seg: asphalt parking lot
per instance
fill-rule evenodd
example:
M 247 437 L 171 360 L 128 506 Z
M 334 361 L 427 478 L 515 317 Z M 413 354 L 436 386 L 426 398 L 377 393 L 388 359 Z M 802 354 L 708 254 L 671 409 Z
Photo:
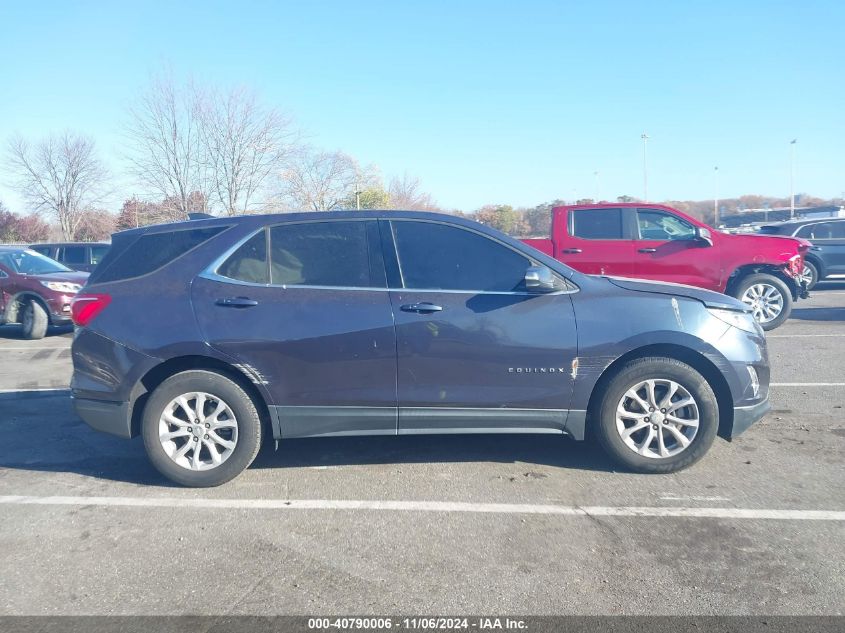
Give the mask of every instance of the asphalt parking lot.
M 140 439 L 130 442 L 93 432 L 74 415 L 68 397 L 71 331 L 60 329 L 41 341 L 23 341 L 15 326 L 0 329 L 0 615 L 123 614 L 593 614 L 844 614 L 845 598 L 845 283 L 824 283 L 796 307 L 791 321 L 768 336 L 773 369 L 772 412 L 734 443 L 718 440 L 708 456 L 692 469 L 674 475 L 648 476 L 617 472 L 597 448 L 547 436 L 476 436 L 349 438 L 288 441 L 276 453 L 268 443 L 250 470 L 229 484 L 208 491 L 173 488 L 148 465 Z

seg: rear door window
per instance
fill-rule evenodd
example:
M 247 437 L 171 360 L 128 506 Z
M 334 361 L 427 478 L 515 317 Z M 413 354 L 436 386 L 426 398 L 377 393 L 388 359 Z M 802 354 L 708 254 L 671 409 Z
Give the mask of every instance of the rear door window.
M 108 246 L 101 245 L 99 246 L 91 246 L 91 264 L 96 265 L 100 263 L 105 256 L 109 249 Z
M 375 223 L 367 221 L 326 221 L 316 222 L 285 224 L 270 228 L 270 280 L 273 285 L 297 285 L 343 287 L 370 287 L 374 285 L 370 267 L 370 249 L 368 237 L 368 225 L 375 227 Z
M 524 284 L 525 270 L 533 264 L 528 258 L 506 246 L 487 237 L 463 228 L 430 222 L 404 221 L 393 221 L 392 225 L 399 262 L 405 288 L 483 291 L 518 291 Z
M 624 239 L 623 218 L 623 208 L 611 208 L 609 209 L 588 209 L 571 211 L 571 225 L 572 235 L 583 239 L 598 240 L 619 240 Z

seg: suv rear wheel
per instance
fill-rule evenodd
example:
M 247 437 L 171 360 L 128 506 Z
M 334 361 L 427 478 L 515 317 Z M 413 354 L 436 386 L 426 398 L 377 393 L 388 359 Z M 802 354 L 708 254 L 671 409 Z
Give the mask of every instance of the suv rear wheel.
M 779 327 L 790 315 L 793 303 L 792 293 L 785 283 L 776 276 L 764 273 L 757 273 L 745 277 L 738 285 L 734 296 L 750 307 L 755 318 L 764 330 L 768 331 Z
M 203 370 L 192 370 L 177 374 L 167 379 L 153 391 L 145 407 L 142 422 L 142 434 L 149 459 L 161 474 L 179 484 L 192 487 L 208 487 L 220 485 L 234 478 L 251 464 L 258 452 L 261 441 L 261 421 L 254 402 L 239 385 L 222 374 Z
M 718 404 L 715 394 L 706 379 L 692 367 L 675 359 L 660 357 L 648 357 L 629 362 L 615 375 L 605 389 L 597 414 L 597 437 L 604 448 L 617 462 L 634 471 L 645 473 L 666 473 L 681 470 L 701 459 L 713 442 L 719 425 Z
M 43 338 L 46 334 L 49 323 L 49 318 L 47 313 L 43 306 L 36 300 L 32 299 L 24 306 L 21 321 L 23 328 L 23 337 L 30 340 Z

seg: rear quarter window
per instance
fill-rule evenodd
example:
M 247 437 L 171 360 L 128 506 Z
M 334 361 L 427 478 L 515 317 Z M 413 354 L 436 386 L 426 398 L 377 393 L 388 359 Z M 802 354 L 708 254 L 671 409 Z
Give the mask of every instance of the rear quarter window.
M 225 226 L 177 230 L 143 235 L 120 251 L 115 244 L 106 256 L 101 265 L 97 267 L 89 278 L 88 284 L 111 282 L 143 276 L 159 269 L 199 246 L 229 227 Z

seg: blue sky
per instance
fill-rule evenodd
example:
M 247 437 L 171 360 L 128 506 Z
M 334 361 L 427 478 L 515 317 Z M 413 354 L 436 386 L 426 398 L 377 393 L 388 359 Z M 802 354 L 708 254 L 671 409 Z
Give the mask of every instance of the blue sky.
M 295 118 L 316 146 L 347 151 L 365 163 L 376 163 L 386 177 L 406 171 L 419 177 L 442 206 L 471 210 L 489 202 L 531 205 L 556 198 L 593 197 L 598 169 L 601 198 L 642 194 L 642 131 L 649 133 L 650 199 L 702 199 L 714 196 L 713 166 L 718 165 L 722 197 L 747 193 L 789 195 L 789 140 L 797 138 L 796 190 L 826 197 L 843 195 L 845 184 L 845 3 L 834 1 L 543 2 L 451 1 L 263 2 L 250 0 L 189 2 L 0 2 L 0 141 L 17 131 L 29 137 L 69 129 L 92 135 L 111 170 L 120 174 L 120 127 L 127 107 L 152 76 L 168 65 L 176 75 L 225 86 L 247 84 Z M 14 210 L 27 211 L 5 182 L 0 182 L 0 199 Z M 121 182 L 121 191 L 142 193 L 131 182 Z

